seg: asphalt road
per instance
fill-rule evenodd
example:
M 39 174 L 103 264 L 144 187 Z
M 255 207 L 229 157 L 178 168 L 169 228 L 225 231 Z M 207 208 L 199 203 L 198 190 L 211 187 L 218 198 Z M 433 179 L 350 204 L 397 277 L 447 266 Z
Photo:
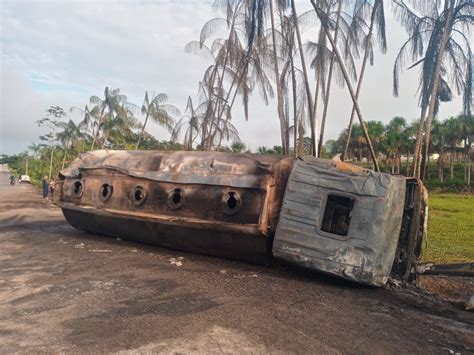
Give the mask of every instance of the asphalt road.
M 472 353 L 474 348 L 474 314 L 463 310 L 461 306 L 427 294 L 415 288 L 374 288 L 361 286 L 320 274 L 293 268 L 281 263 L 265 267 L 146 246 L 84 233 L 73 228 L 66 223 L 60 210 L 43 198 L 38 190 L 30 186 L 8 186 L 8 173 L 0 172 L 0 353 L 69 352 L 256 353 L 377 353 L 440 353 Z

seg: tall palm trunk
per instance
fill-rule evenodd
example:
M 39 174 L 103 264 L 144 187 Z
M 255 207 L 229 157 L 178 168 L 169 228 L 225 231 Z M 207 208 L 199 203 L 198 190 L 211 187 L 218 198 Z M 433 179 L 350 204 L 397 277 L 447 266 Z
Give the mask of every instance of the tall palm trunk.
M 233 79 L 230 87 L 225 98 L 224 102 L 227 103 L 229 99 L 233 89 L 234 85 L 237 83 L 234 94 L 233 98 L 229 107 L 230 109 L 232 108 L 239 89 L 250 60 L 250 47 L 247 54 L 242 58 L 237 67 L 237 70 Z M 225 104 L 222 108 L 218 114 L 217 123 L 221 120 L 223 115 L 225 111 Z M 213 134 L 210 129 L 209 134 L 210 138 L 209 151 L 211 148 L 213 139 L 215 136 L 215 131 Z M 226 118 L 226 123 L 228 120 Z
M 100 125 L 100 121 L 99 124 L 97 126 L 97 130 L 94 132 L 93 137 L 93 141 L 91 147 L 91 152 L 94 148 L 94 146 L 99 133 Z M 103 116 L 105 111 L 105 104 L 101 111 L 100 118 L 100 120 L 103 120 Z
M 250 57 L 252 48 L 252 46 L 250 46 L 247 51 L 246 55 L 242 57 L 242 58 L 237 66 L 237 70 L 233 79 L 230 87 L 227 93 L 226 98 L 223 102 L 227 103 L 230 97 L 233 87 L 237 81 L 237 86 L 235 90 L 235 93 L 230 106 L 230 110 L 232 108 L 239 89 L 242 82 L 250 61 Z M 223 115 L 225 111 L 225 103 L 222 108 L 222 110 L 218 110 L 218 114 L 217 123 L 221 120 Z M 212 141 L 215 136 L 215 133 L 209 132 L 211 143 L 212 146 Z M 236 13 L 238 8 L 238 7 L 244 2 L 240 2 L 236 9 Z M 226 123 L 228 120 L 226 118 Z M 235 21 L 235 15 L 234 18 Z M 210 146 L 209 149 L 210 151 Z
M 364 50 L 364 55 L 360 72 L 358 77 L 358 81 L 356 91 L 356 100 L 358 100 L 361 89 L 362 83 L 364 76 L 368 58 L 369 58 L 369 49 L 370 41 L 372 37 L 375 23 L 375 17 L 377 8 L 380 4 L 377 0 L 374 4 L 371 15 L 371 20 L 367 37 L 366 43 Z M 348 131 L 348 136 L 343 153 L 340 160 L 344 161 L 347 155 L 353 124 L 354 117 L 356 112 L 355 105 L 353 105 L 349 122 Z
M 229 90 L 226 97 L 225 102 L 228 102 L 228 100 L 231 94 L 233 86 L 234 86 L 236 77 L 238 78 L 236 88 L 230 104 L 229 107 L 229 111 L 233 106 L 238 93 L 238 91 L 243 80 L 243 77 L 247 66 L 249 61 L 245 60 L 245 65 L 242 72 L 242 75 L 237 75 L 241 72 L 238 70 Z M 209 151 L 212 147 L 212 143 L 214 140 L 215 136 L 217 132 L 217 128 L 214 132 L 209 132 L 210 140 Z M 222 116 L 225 111 L 225 106 L 224 104 L 221 112 L 220 112 L 217 120 L 215 124 L 214 121 L 211 126 L 216 125 L 216 127 L 218 123 L 222 118 Z M 229 120 L 230 116 L 225 119 L 226 125 Z M 222 134 L 220 138 L 219 144 L 220 146 L 222 139 Z
M 108 140 L 109 135 L 108 133 L 104 133 L 103 138 L 104 136 L 104 140 L 102 144 L 101 149 L 104 149 L 106 144 Z
M 86 125 L 85 129 L 85 133 L 82 144 L 81 151 L 80 151 L 81 153 L 85 151 L 85 146 L 88 132 L 89 122 L 87 122 Z
M 228 62 L 231 44 L 230 43 L 230 35 L 234 29 L 236 17 L 240 7 L 243 2 L 239 0 L 234 12 L 230 29 L 229 36 L 228 40 L 226 44 L 227 49 L 225 54 L 224 61 L 222 68 L 222 72 L 219 80 L 218 89 L 218 93 L 223 92 L 223 85 L 225 73 L 225 69 Z M 231 86 L 231 87 L 225 101 L 224 100 L 224 105 L 220 105 L 220 100 L 216 100 L 215 110 L 218 114 L 220 120 L 225 109 L 225 104 L 229 98 L 230 92 L 234 84 L 235 76 Z M 205 144 L 209 146 L 210 151 L 212 144 L 212 140 Z M 211 122 L 210 135 L 212 134 L 213 122 Z M 212 75 L 212 81 L 215 80 L 215 74 Z M 236 75 L 238 75 L 240 64 L 239 66 Z M 219 144 L 219 147 L 221 143 L 222 135 Z M 217 62 L 216 63 L 216 69 L 218 69 Z M 220 110 L 222 106 L 222 111 Z
M 348 74 L 346 69 L 342 58 L 325 22 L 321 17 L 320 11 L 315 2 L 315 0 L 310 0 L 320 20 L 325 32 L 327 37 L 331 44 L 333 51 L 336 55 L 337 60 L 340 67 L 342 71 L 346 84 L 350 94 L 358 116 L 364 136 L 366 140 L 374 166 L 374 170 L 380 173 L 380 170 L 376 155 L 369 136 L 360 108 L 357 98 L 355 94 Z
M 406 174 L 404 175 L 409 176 L 409 166 L 410 152 L 408 148 L 407 153 L 406 169 Z
M 443 31 L 438 56 L 436 60 L 436 65 L 434 75 L 434 80 L 433 85 L 430 96 L 430 100 L 427 119 L 426 125 L 425 136 L 425 152 L 424 150 L 425 161 L 422 168 L 419 172 L 421 177 L 424 181 L 427 161 L 426 157 L 428 156 L 429 152 L 429 148 L 431 128 L 434 112 L 438 89 L 440 78 L 441 70 L 446 44 L 451 33 L 453 13 L 455 2 L 454 0 L 450 0 L 450 3 L 446 21 Z
M 316 139 L 317 131 L 316 133 L 317 123 L 317 113 L 319 98 L 319 92 L 323 75 L 318 69 L 317 75 L 314 99 L 313 108 L 313 115 L 311 123 L 311 143 L 312 141 L 311 153 L 316 156 Z M 323 82 L 322 86 L 324 91 L 325 86 Z M 313 141 L 314 143 L 314 148 L 313 145 Z
M 208 96 L 209 94 L 208 100 L 211 102 L 206 110 L 206 114 L 202 126 L 202 150 L 210 150 L 212 147 L 212 143 L 211 136 L 213 127 L 215 122 L 212 119 L 217 109 L 218 113 L 220 109 L 220 103 L 216 99 L 216 105 L 212 111 L 212 102 L 211 98 L 213 85 L 216 79 L 216 75 L 218 75 L 218 68 L 217 63 L 212 72 L 209 84 L 209 91 Z M 208 111 L 211 110 L 211 118 L 211 122 L 209 122 L 209 117 Z
M 331 58 L 328 76 L 328 80 L 326 88 L 325 101 L 323 110 L 323 114 L 321 123 L 320 134 L 318 145 L 318 157 L 321 157 L 321 153 L 323 144 L 326 118 L 329 102 L 331 87 L 333 73 L 333 69 L 335 61 L 335 57 L 334 52 L 331 56 Z M 340 14 L 341 12 L 342 0 L 338 0 L 338 4 L 336 24 L 335 32 L 334 37 L 334 41 L 337 43 L 339 28 Z
M 470 187 L 471 183 L 471 162 L 470 155 L 468 155 L 467 160 L 467 186 Z
M 67 157 L 68 149 L 69 141 L 67 141 L 65 146 L 64 149 L 64 155 L 62 163 L 62 168 L 60 169 L 64 169 L 65 164 Z
M 454 178 L 454 158 L 455 148 L 453 145 L 451 148 L 450 165 L 450 179 L 453 180 Z
M 311 91 L 309 86 L 309 82 L 308 75 L 306 67 L 301 38 L 295 5 L 295 1 L 291 0 L 292 13 L 298 45 L 300 57 L 304 79 L 305 88 L 308 102 L 308 109 L 309 121 L 311 124 L 311 128 L 312 136 L 315 136 L 314 133 L 315 126 L 314 121 L 313 100 L 311 95 Z M 317 152 L 316 151 L 316 146 L 315 141 L 312 142 L 313 149 L 313 153 L 316 157 Z
M 292 53 L 289 54 L 290 58 L 291 73 L 292 87 L 293 109 L 293 115 L 294 115 L 293 119 L 294 145 L 294 154 L 296 158 L 298 156 L 300 152 L 298 150 L 297 143 L 297 139 L 299 131 L 298 119 L 297 114 L 297 85 L 296 81 L 295 70 Z
M 414 153 L 413 163 L 412 165 L 413 177 L 418 177 L 420 176 L 419 172 L 421 163 L 421 158 L 420 160 L 422 141 L 426 113 L 426 109 L 422 109 L 417 136 Z
M 277 91 L 277 106 L 280 124 L 280 130 L 283 152 L 286 156 L 289 152 L 289 147 L 287 143 L 287 137 L 288 133 L 286 130 L 286 121 L 284 109 L 283 104 L 283 94 L 281 86 L 280 78 L 280 74 L 278 66 L 278 60 L 276 43 L 275 28 L 273 6 L 273 0 L 269 0 L 270 9 L 271 29 L 272 34 L 273 56 L 275 76 L 276 87 Z
M 53 157 L 54 147 L 51 143 L 50 163 L 49 170 L 49 179 L 51 179 L 52 173 L 53 161 Z
M 60 169 L 64 169 L 66 158 L 67 160 L 67 155 L 68 149 L 66 146 L 63 159 L 62 164 L 62 168 Z
M 139 146 L 143 136 L 145 129 L 149 116 L 149 112 L 150 106 L 149 108 L 148 106 L 147 111 L 144 124 L 140 133 L 138 141 L 136 145 L 135 150 L 138 150 Z
M 444 153 L 441 149 L 440 155 L 437 162 L 438 174 L 438 179 L 440 182 L 444 182 Z

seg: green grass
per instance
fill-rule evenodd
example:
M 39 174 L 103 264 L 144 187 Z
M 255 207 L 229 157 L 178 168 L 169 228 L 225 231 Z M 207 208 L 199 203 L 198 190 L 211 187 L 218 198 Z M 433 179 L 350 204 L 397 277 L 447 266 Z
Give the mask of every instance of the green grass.
M 468 262 L 474 262 L 474 196 L 457 194 L 439 194 L 431 193 L 429 197 L 429 216 L 427 244 L 423 254 L 423 261 L 428 262 L 445 263 Z

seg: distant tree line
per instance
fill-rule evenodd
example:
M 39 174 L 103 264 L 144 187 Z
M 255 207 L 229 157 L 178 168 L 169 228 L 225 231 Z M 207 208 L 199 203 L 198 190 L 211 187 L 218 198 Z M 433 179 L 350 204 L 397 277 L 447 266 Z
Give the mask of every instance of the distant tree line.
M 464 165 L 464 180 L 467 185 L 471 185 L 471 163 L 474 158 L 474 152 L 472 148 L 474 141 L 474 120 L 473 116 L 460 115 L 456 117 L 451 117 L 443 121 L 433 120 L 431 127 L 429 153 L 427 157 L 427 164 L 430 164 L 430 156 L 438 155 L 435 161 L 438 181 L 442 182 L 446 179 L 445 172 L 445 167 L 449 166 L 449 179 L 454 179 L 454 163 L 460 163 Z M 414 158 L 414 153 L 416 148 L 417 134 L 419 130 L 419 119 L 410 124 L 402 117 L 395 117 L 386 125 L 379 121 L 369 121 L 365 123 L 376 154 L 383 161 L 386 171 L 396 175 L 402 172 L 408 176 L 412 175 L 413 166 L 416 162 Z M 346 160 L 350 160 L 356 163 L 361 163 L 369 160 L 370 156 L 367 149 L 366 141 L 359 124 L 354 124 L 348 140 L 348 130 L 344 129 L 339 135 L 337 139 L 326 142 L 326 149 L 330 155 L 345 155 Z M 431 174 L 426 178 L 432 178 Z

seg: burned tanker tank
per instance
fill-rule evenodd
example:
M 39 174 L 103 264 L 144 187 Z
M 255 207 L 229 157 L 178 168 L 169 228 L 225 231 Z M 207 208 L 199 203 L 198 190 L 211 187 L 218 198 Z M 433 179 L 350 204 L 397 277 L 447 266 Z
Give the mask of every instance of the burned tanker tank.
M 418 180 L 378 173 L 352 165 L 308 156 L 296 159 L 282 156 L 210 152 L 102 151 L 85 153 L 59 174 L 59 180 L 53 200 L 62 210 L 67 221 L 76 228 L 111 237 L 186 251 L 266 264 L 273 256 L 297 265 L 333 274 L 353 281 L 382 286 L 393 272 L 406 279 L 410 277 L 413 264 L 419 258 L 424 229 L 426 199 L 425 190 Z

